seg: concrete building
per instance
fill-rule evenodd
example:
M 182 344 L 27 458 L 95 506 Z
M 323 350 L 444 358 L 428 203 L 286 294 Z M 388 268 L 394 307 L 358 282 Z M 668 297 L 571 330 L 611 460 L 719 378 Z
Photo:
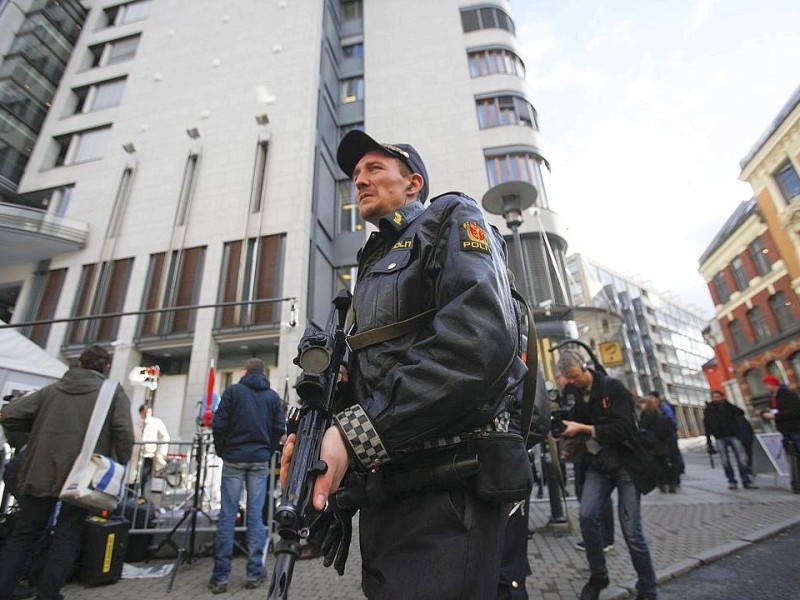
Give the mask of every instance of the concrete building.
M 353 284 L 357 252 L 367 234 L 353 201 L 353 187 L 337 167 L 334 156 L 340 137 L 351 128 L 366 128 L 377 140 L 413 143 L 427 161 L 433 195 L 459 189 L 480 201 L 490 189 L 508 182 L 528 182 L 537 192 L 519 230 L 521 244 L 534 267 L 527 295 L 542 303 L 569 305 L 564 289 L 554 285 L 567 248 L 557 214 L 551 210 L 543 177 L 548 167 L 519 49 L 510 1 L 410 0 L 259 0 L 171 2 L 164 0 L 51 2 L 21 0 L 0 3 L 2 39 L 23 39 L 28 23 L 41 23 L 49 32 L 53 5 L 72 7 L 79 34 L 71 47 L 40 35 L 41 49 L 60 50 L 66 60 L 56 91 L 43 99 L 21 96 L 19 110 L 36 111 L 42 118 L 20 177 L 7 181 L 0 210 L 0 294 L 4 313 L 24 334 L 62 361 L 73 360 L 88 343 L 100 343 L 114 352 L 112 376 L 123 381 L 137 406 L 147 391 L 128 382 L 128 374 L 139 365 L 161 367 L 154 410 L 178 436 L 193 433 L 213 360 L 218 391 L 237 380 L 243 362 L 253 354 L 265 360 L 273 384 L 282 394 L 298 373 L 292 362 L 304 326 L 325 321 L 334 291 Z M 3 49 L 0 83 L 6 92 L 15 76 L 7 65 L 36 62 L 13 43 Z M 91 320 L 81 318 L 99 313 L 110 317 Z M 24 208 L 27 219 L 11 217 Z M 512 246 L 511 264 L 520 264 Z M 9 130 L 0 133 L 5 149 Z M 505 231 L 505 219 L 493 219 Z
M 654 389 L 677 408 L 680 436 L 691 436 L 702 434 L 702 410 L 709 397 L 709 386 L 701 367 L 713 356 L 713 351 L 704 340 L 703 331 L 707 325 L 707 318 L 699 312 L 631 277 L 623 275 L 581 254 L 567 256 L 567 265 L 575 306 L 594 306 L 622 316 L 624 323 L 615 337 L 621 343 L 624 359 L 623 365 L 609 369 L 610 373 L 623 381 L 634 394 L 641 396 Z M 594 340 L 603 340 L 604 336 L 595 334 Z
M 800 223 L 800 88 L 798 88 L 741 163 L 740 180 L 750 183 L 755 197 L 741 203 L 700 258 L 700 271 L 707 281 L 716 311 L 716 316 L 730 352 L 733 369 L 744 396 L 756 412 L 766 406 L 769 396 L 762 383 L 763 376 L 771 373 L 794 388 L 800 381 Z

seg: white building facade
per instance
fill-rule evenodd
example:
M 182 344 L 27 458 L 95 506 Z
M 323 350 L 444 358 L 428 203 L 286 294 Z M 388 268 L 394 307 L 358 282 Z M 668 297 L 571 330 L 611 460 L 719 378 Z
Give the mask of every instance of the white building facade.
M 52 96 L 40 103 L 48 108 L 19 179 L 6 181 L 0 206 L 0 297 L 13 325 L 57 358 L 72 361 L 87 344 L 99 343 L 114 353 L 112 376 L 123 382 L 136 405 L 147 398 L 175 436 L 193 433 L 213 361 L 218 392 L 237 380 L 244 360 L 254 355 L 266 361 L 272 386 L 283 396 L 299 372 L 292 362 L 305 325 L 324 323 L 334 291 L 354 283 L 357 250 L 366 237 L 352 199 L 352 186 L 335 164 L 338 139 L 351 128 L 363 128 L 379 141 L 412 143 L 425 159 L 431 178 L 431 196 L 457 189 L 479 200 L 492 186 L 515 180 L 534 184 L 538 196 L 521 229 L 523 247 L 531 256 L 537 298 L 569 304 L 539 273 L 541 261 L 562 265 L 566 247 L 557 213 L 551 212 L 543 178 L 548 169 L 508 1 L 412 0 L 240 0 L 234 1 L 94 0 L 82 2 L 80 31 Z M 35 35 L 55 27 L 45 1 L 0 2 L 0 24 L 14 36 Z M 127 380 L 132 368 L 156 364 L 162 370 L 155 399 Z M 2 47 L 6 84 L 15 84 L 4 64 L 22 61 L 26 73 L 41 64 L 13 46 Z M 81 317 L 100 314 L 113 316 L 89 321 Z

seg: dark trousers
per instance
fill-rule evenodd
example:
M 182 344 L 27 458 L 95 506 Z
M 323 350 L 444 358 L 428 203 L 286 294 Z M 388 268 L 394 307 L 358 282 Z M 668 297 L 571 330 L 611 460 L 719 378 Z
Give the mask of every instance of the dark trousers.
M 20 575 L 31 555 L 35 545 L 39 543 L 46 529 L 58 498 L 46 497 L 20 496 L 19 501 L 19 517 L 11 537 L 3 548 L 0 554 L 0 598 L 8 598 L 16 586 Z M 84 510 L 68 504 L 62 504 L 38 585 L 38 597 L 42 600 L 54 600 L 59 598 L 59 592 L 71 573 L 78 553 L 82 528 L 88 513 Z
M 399 498 L 386 506 L 366 506 L 360 510 L 360 537 L 362 560 L 362 589 L 367 599 L 394 600 L 458 600 L 494 598 L 497 594 L 504 521 L 501 505 L 483 502 L 467 489 L 421 492 Z

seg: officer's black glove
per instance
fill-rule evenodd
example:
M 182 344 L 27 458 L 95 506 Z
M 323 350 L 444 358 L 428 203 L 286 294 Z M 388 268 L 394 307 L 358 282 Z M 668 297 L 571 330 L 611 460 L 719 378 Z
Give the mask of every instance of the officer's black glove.
M 319 549 L 323 557 L 323 564 L 326 568 L 333 564 L 338 574 L 343 575 L 346 562 L 348 557 L 352 534 L 352 518 L 355 513 L 355 509 L 341 508 L 336 503 L 335 499 L 332 495 L 325 510 L 310 528 L 308 543 Z

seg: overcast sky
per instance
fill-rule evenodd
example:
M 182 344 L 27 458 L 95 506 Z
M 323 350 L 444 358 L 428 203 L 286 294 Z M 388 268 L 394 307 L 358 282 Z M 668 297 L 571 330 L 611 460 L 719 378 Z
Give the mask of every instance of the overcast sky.
M 512 6 L 546 150 L 552 169 L 548 194 L 551 208 L 564 217 L 569 229 L 569 253 L 582 252 L 617 271 L 634 276 L 662 292 L 670 292 L 710 317 L 713 310 L 706 284 L 698 272 L 699 257 L 739 203 L 753 196 L 750 186 L 739 181 L 740 163 L 800 83 L 800 0 L 514 0 Z

